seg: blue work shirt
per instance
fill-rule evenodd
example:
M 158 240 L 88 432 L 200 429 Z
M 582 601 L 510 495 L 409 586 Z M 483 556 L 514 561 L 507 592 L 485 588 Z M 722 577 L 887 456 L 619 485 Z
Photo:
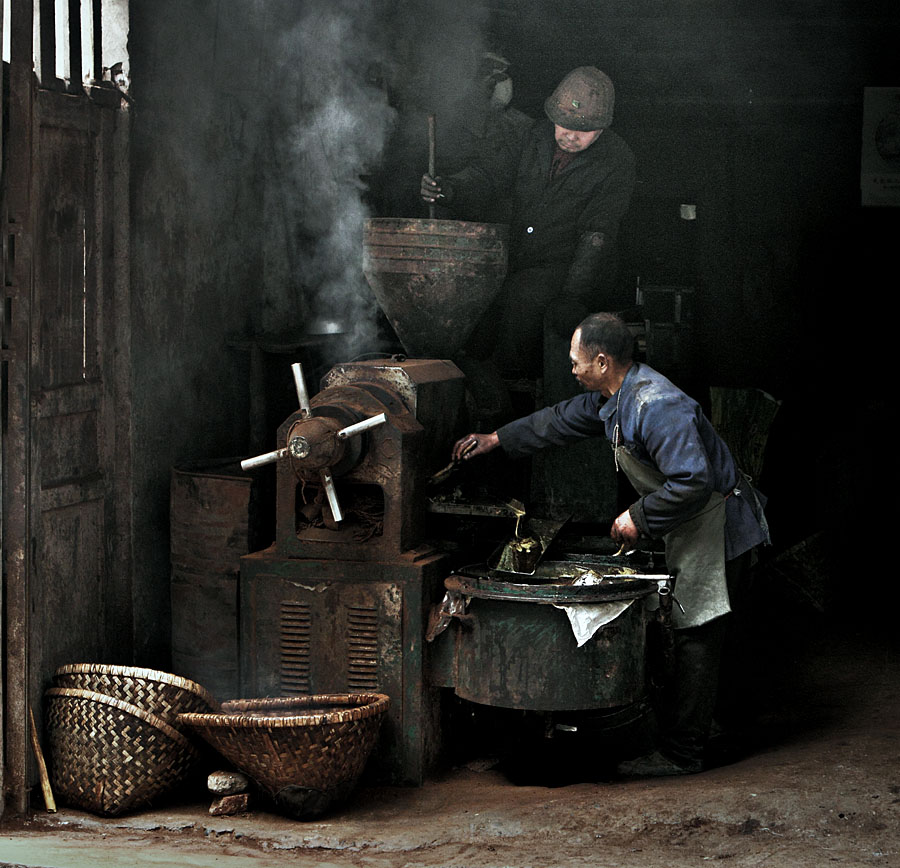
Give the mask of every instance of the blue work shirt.
M 725 559 L 730 560 L 767 539 L 767 533 L 757 516 L 764 501 L 739 471 L 732 454 L 696 402 L 658 372 L 644 364 L 634 363 L 627 373 L 619 390 L 608 400 L 598 391 L 587 392 L 500 427 L 497 432 L 502 447 L 510 457 L 524 457 L 551 445 L 561 445 L 603 434 L 612 445 L 625 449 L 640 462 L 666 477 L 661 487 L 640 498 L 629 510 L 640 532 L 651 538 L 661 538 L 704 508 L 713 490 L 726 496 Z

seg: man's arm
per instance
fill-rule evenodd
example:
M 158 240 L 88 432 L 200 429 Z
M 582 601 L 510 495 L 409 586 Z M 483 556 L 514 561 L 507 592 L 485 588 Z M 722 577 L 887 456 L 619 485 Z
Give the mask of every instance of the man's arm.
M 593 436 L 605 434 L 605 427 L 598 414 L 601 400 L 599 392 L 587 392 L 540 410 L 500 427 L 497 432 L 500 444 L 508 455 L 514 458 L 528 456 L 549 446 L 560 446 Z
M 452 175 L 436 179 L 442 196 L 441 203 L 451 208 L 454 212 L 471 219 L 476 219 L 479 212 L 489 204 L 509 194 L 514 185 L 523 149 L 531 133 L 506 136 L 500 148 L 479 154 L 469 165 Z M 430 201 L 425 192 L 433 194 L 433 187 L 427 187 L 423 178 L 422 194 L 425 201 Z
M 603 286 L 606 274 L 613 262 L 612 258 L 617 240 L 621 221 L 629 207 L 635 183 L 635 172 L 634 161 L 630 151 L 625 149 L 615 153 L 608 171 L 579 217 L 577 226 L 578 242 L 562 291 L 563 295 L 579 296 Z
M 642 409 L 637 428 L 637 437 L 645 448 L 651 460 L 665 478 L 664 485 L 638 500 L 628 511 L 637 528 L 644 534 L 652 538 L 659 538 L 699 513 L 705 506 L 713 489 L 713 472 L 699 429 L 699 407 L 692 402 L 675 397 L 648 402 Z
M 452 449 L 452 460 L 466 460 L 489 452 L 501 445 L 508 456 L 515 458 L 528 456 L 548 446 L 560 445 L 604 433 L 604 426 L 597 414 L 599 404 L 598 393 L 585 393 L 548 408 L 544 408 L 508 424 L 489 434 L 471 433 L 459 439 Z

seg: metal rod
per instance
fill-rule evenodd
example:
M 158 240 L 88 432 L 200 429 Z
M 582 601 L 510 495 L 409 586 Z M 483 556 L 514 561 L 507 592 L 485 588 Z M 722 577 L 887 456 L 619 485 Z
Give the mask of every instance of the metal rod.
M 247 470 L 268 464 L 277 462 L 280 459 L 288 455 L 288 448 L 282 448 L 277 450 L 260 455 L 252 458 L 246 459 L 241 462 L 241 466 L 242 470 Z
M 615 574 L 601 574 L 600 579 L 617 579 L 640 580 L 649 580 L 656 581 L 671 580 L 671 576 L 656 574 L 634 573 L 620 573 Z
M 428 173 L 431 178 L 435 178 L 436 166 L 436 118 L 434 114 L 428 114 Z M 430 219 L 435 219 L 435 203 L 429 204 L 429 215 Z
M 293 373 L 299 406 L 303 416 L 308 416 L 310 413 L 310 404 L 301 363 L 294 363 L 291 367 Z
M 343 518 L 342 510 L 338 501 L 332 475 L 326 470 L 321 471 L 321 478 L 333 519 L 337 523 L 341 522 Z
M 338 439 L 343 440 L 385 423 L 386 421 L 386 414 L 382 413 L 377 415 L 353 424 L 338 431 L 336 435 Z

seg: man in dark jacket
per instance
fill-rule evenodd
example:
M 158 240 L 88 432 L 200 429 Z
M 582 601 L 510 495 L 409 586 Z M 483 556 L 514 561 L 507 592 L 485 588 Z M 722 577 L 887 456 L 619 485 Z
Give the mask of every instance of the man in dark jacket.
M 509 273 L 499 296 L 473 337 L 469 349 L 476 357 L 490 356 L 503 374 L 541 376 L 545 315 L 549 315 L 548 328 L 561 336 L 563 348 L 575 324 L 589 311 L 607 306 L 616 271 L 615 245 L 620 222 L 629 204 L 634 184 L 634 158 L 626 143 L 609 128 L 613 118 L 614 88 L 610 79 L 595 67 L 579 67 L 567 75 L 544 104 L 547 120 L 536 121 L 524 138 L 512 137 L 502 152 L 490 154 L 448 178 L 422 177 L 421 194 L 424 201 L 448 206 L 459 219 L 479 220 L 489 204 L 509 198 Z
M 680 605 L 674 611 L 676 672 L 670 706 L 661 710 L 662 732 L 658 751 L 620 765 L 621 773 L 639 776 L 685 774 L 701 770 L 715 704 L 720 656 L 733 594 L 750 549 L 769 539 L 760 496 L 738 468 L 728 448 L 694 401 L 653 368 L 632 360 L 633 336 L 623 321 L 611 313 L 587 316 L 573 333 L 570 346 L 571 371 L 586 392 L 505 425 L 490 434 L 469 434 L 454 445 L 453 458 L 467 460 L 501 446 L 509 457 L 528 456 L 544 448 L 604 435 L 613 448 L 616 466 L 624 472 L 640 497 L 614 520 L 611 538 L 633 549 L 641 537 L 664 539 L 668 571 L 675 577 L 674 593 Z

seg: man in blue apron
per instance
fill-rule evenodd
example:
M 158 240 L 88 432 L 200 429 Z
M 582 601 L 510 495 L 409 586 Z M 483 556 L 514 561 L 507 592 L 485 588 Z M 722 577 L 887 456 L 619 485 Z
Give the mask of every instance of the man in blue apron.
M 604 434 L 613 449 L 617 468 L 623 471 L 640 497 L 612 523 L 611 538 L 634 549 L 641 536 L 664 540 L 668 570 L 675 578 L 675 595 L 680 605 L 674 608 L 676 671 L 672 706 L 663 712 L 658 749 L 619 766 L 620 773 L 635 776 L 677 775 L 701 771 L 715 704 L 721 650 L 730 610 L 729 581 L 735 581 L 752 547 L 769 540 L 761 499 L 736 464 L 730 452 L 696 402 L 651 367 L 633 361 L 633 336 L 624 322 L 613 314 L 599 313 L 584 318 L 571 337 L 570 356 L 573 374 L 586 392 L 507 424 L 490 434 L 469 434 L 454 445 L 453 456 L 467 460 L 501 446 L 509 457 L 526 457 L 548 446 L 557 446 Z

